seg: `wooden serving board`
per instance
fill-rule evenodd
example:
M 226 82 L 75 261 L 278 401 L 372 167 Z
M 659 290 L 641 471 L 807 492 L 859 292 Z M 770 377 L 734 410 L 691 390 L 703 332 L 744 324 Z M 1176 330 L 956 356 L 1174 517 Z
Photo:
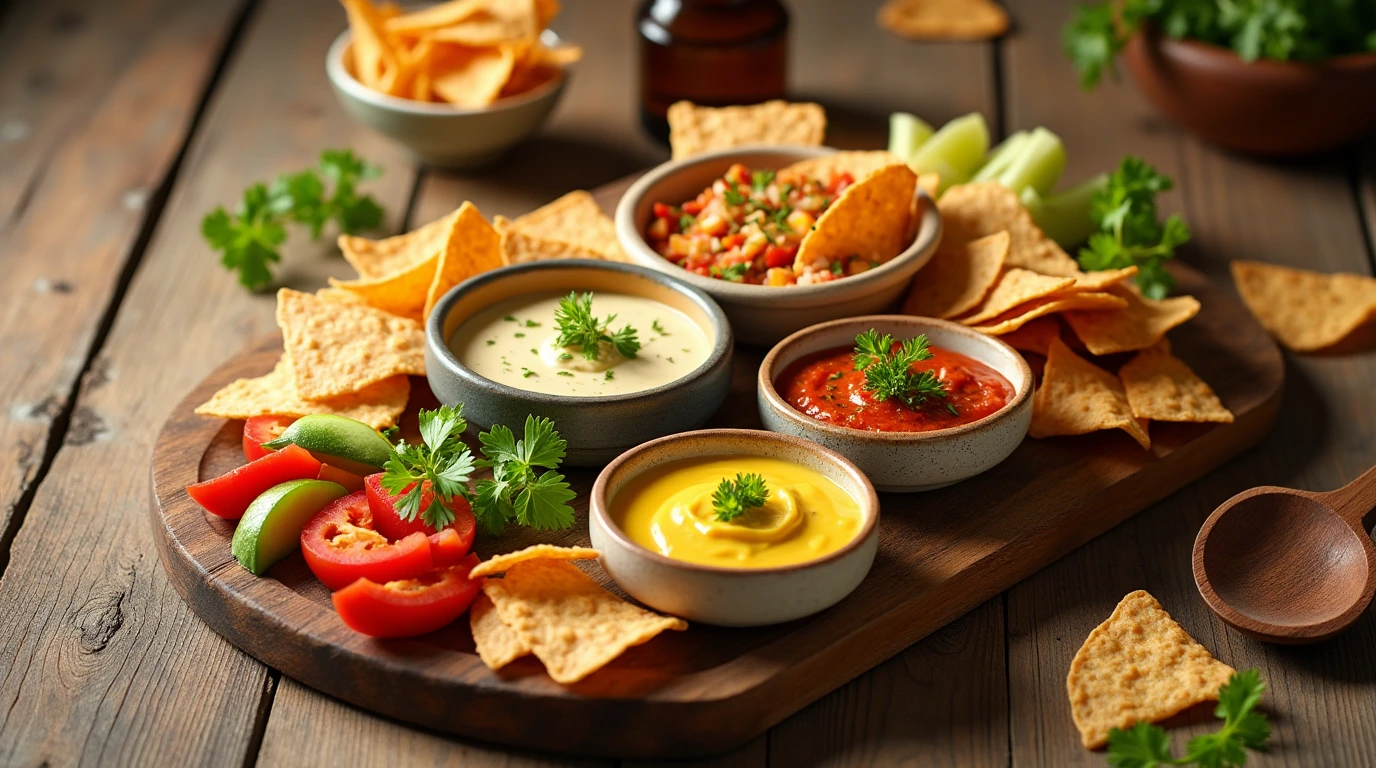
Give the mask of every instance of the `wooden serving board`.
M 913 495 L 883 494 L 879 551 L 871 573 L 849 598 L 817 616 L 765 629 L 727 629 L 696 625 L 684 633 L 669 633 L 631 651 L 578 685 L 560 687 L 533 658 L 518 660 L 499 674 L 489 671 L 475 655 L 466 620 L 419 639 L 377 641 L 350 631 L 338 619 L 327 592 L 295 553 L 259 579 L 238 565 L 229 552 L 234 523 L 210 516 L 187 497 L 184 487 L 242 464 L 241 423 L 197 417 L 192 409 L 231 379 L 268 373 L 280 353 L 280 339 L 272 338 L 226 362 L 176 406 L 159 436 L 152 465 L 152 518 L 163 563 L 180 593 L 202 620 L 246 652 L 307 685 L 376 713 L 473 738 L 555 752 L 642 758 L 706 756 L 738 747 L 788 716 L 1256 443 L 1268 432 L 1278 411 L 1284 370 L 1279 350 L 1234 297 L 1190 269 L 1177 270 L 1181 291 L 1195 295 L 1204 306 L 1198 317 L 1172 335 L 1174 350 L 1208 381 L 1238 418 L 1227 425 L 1151 424 L 1153 448 L 1145 452 L 1120 431 L 1023 443 L 1004 463 L 984 474 L 946 489 Z M 738 349 L 732 394 L 708 426 L 759 427 L 753 385 L 763 350 Z M 579 520 L 573 529 L 539 539 L 587 545 L 586 498 L 596 473 L 572 469 Z M 476 551 L 484 556 L 525 546 L 537 537 L 519 530 L 499 538 L 480 538 Z M 414 409 L 433 406 L 423 379 L 413 379 L 414 391 L 402 433 L 415 433 Z M 604 208 L 613 205 L 625 182 L 597 191 Z

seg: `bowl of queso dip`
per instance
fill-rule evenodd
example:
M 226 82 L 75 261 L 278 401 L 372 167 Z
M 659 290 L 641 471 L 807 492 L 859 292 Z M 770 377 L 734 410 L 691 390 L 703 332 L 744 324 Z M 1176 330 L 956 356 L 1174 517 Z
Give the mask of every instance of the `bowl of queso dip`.
M 779 343 L 765 358 L 758 375 L 758 407 L 763 424 L 768 430 L 816 441 L 850 458 L 884 491 L 918 491 L 942 487 L 972 477 L 997 465 L 1020 445 L 1030 426 L 1034 380 L 1026 361 L 1006 343 L 953 322 L 927 318 L 877 315 L 824 323 L 805 329 Z
M 600 474 L 590 497 L 590 535 L 608 573 L 632 596 L 651 607 L 695 620 L 725 626 L 758 626 L 793 620 L 826 609 L 852 592 L 870 570 L 877 546 L 879 504 L 872 484 L 851 461 L 819 445 L 783 435 L 752 430 L 704 430 L 662 438 L 635 448 L 615 460 Z
M 720 307 L 703 293 L 639 266 L 583 260 L 566 260 L 519 265 L 496 270 L 460 284 L 442 299 L 427 326 L 427 379 L 442 403 L 464 403 L 465 417 L 481 430 L 500 423 L 519 431 L 529 415 L 549 417 L 568 442 L 568 463 L 596 466 L 647 440 L 698 427 L 717 410 L 730 388 L 733 336 Z

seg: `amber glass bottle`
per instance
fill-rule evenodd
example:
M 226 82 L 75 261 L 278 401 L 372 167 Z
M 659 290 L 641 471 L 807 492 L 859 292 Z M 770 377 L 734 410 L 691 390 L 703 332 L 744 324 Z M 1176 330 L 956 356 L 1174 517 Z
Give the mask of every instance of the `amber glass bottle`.
M 786 95 L 787 71 L 789 14 L 780 0 L 645 0 L 637 20 L 640 43 L 641 115 L 647 130 L 663 139 L 669 134 L 665 115 L 669 104 L 685 99 L 704 105 L 719 106 L 756 103 Z

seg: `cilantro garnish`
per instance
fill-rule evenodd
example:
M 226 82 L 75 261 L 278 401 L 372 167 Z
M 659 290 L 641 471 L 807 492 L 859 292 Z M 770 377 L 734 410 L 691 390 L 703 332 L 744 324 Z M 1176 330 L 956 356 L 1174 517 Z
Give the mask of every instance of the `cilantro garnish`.
M 656 333 L 662 336 L 666 336 L 670 335 L 662 326 L 657 318 L 652 321 L 652 330 Z
M 461 437 L 467 426 L 460 407 L 443 406 L 437 410 L 421 410 L 419 416 L 422 445 L 412 445 L 403 440 L 396 444 L 395 451 L 386 462 L 381 484 L 389 493 L 400 496 L 396 501 L 395 508 L 401 518 L 407 521 L 415 520 L 418 513 L 424 523 L 438 530 L 455 520 L 452 505 L 455 497 L 468 498 L 467 484 L 475 465 L 471 452 Z M 424 490 L 433 490 L 433 501 L 423 510 L 419 510 Z
M 746 203 L 747 197 L 739 192 L 735 184 L 728 184 L 724 193 L 724 198 L 728 205 L 738 206 Z
M 1256 669 L 1234 673 L 1220 689 L 1215 715 L 1225 721 L 1218 732 L 1196 736 L 1188 742 L 1185 756 L 1177 758 L 1171 754 L 1169 734 L 1159 726 L 1141 722 L 1128 729 L 1112 729 L 1108 735 L 1107 762 L 1115 768 L 1153 768 L 1157 766 L 1196 765 L 1208 768 L 1237 768 L 1246 762 L 1246 750 L 1264 751 L 1270 735 L 1270 729 L 1264 714 L 1255 710 L 1265 689 Z
M 680 231 L 685 231 L 695 224 L 697 220 L 695 216 L 685 214 L 679 217 L 679 227 Z
M 730 265 L 719 270 L 719 277 L 729 281 L 740 282 L 748 270 L 750 265 L 747 263 L 739 263 Z
M 842 275 L 844 271 L 844 267 L 840 260 L 831 262 L 829 269 L 832 274 L 837 276 Z
M 723 478 L 714 492 L 712 497 L 713 507 L 718 521 L 729 522 L 744 514 L 750 509 L 762 507 L 768 498 L 768 489 L 762 476 L 755 473 L 739 473 L 732 479 Z
M 752 173 L 752 190 L 755 194 L 764 195 L 767 186 L 776 178 L 776 172 L 772 170 L 757 170 Z
M 279 247 L 287 238 L 286 223 L 297 222 L 309 227 L 312 239 L 318 239 L 327 223 L 333 219 L 342 233 L 350 234 L 379 227 L 384 215 L 383 208 L 369 195 L 360 196 L 356 190 L 356 183 L 380 176 L 381 169 L 358 158 L 349 150 L 325 150 L 317 166 L 294 174 L 281 174 L 270 186 L 260 183 L 248 187 L 232 215 L 219 205 L 202 219 L 201 233 L 212 249 L 221 252 L 221 263 L 228 270 L 236 273 L 240 284 L 251 290 L 259 290 L 269 285 L 273 278 L 272 265 L 280 261 Z M 333 190 L 328 196 L 322 176 L 333 182 Z
M 1163 264 L 1174 255 L 1175 249 L 1190 240 L 1190 230 L 1179 215 L 1170 215 L 1162 225 L 1159 219 L 1155 200 L 1157 193 L 1171 190 L 1173 181 L 1139 158 L 1127 155 L 1102 189 L 1095 192 L 1090 207 L 1090 216 L 1099 230 L 1090 236 L 1086 247 L 1080 250 L 1078 260 L 1082 268 L 1089 271 L 1126 268 L 1135 264 L 1139 270 L 1134 282 L 1148 298 L 1163 299 L 1174 287 L 1175 281 Z
M 947 393 L 943 384 L 930 369 L 915 373 L 911 365 L 933 357 L 925 334 L 903 341 L 897 351 L 893 349 L 895 341 L 890 334 L 879 335 L 873 328 L 855 337 L 854 370 L 865 372 L 865 389 L 870 392 L 876 401 L 884 401 L 895 396 L 910 408 L 916 409 L 935 399 L 946 399 Z M 954 414 L 959 414 L 952 404 L 946 403 L 947 410 Z
M 592 314 L 593 293 L 589 292 L 580 295 L 571 291 L 568 296 L 562 299 L 554 316 L 559 332 L 556 344 L 561 347 L 579 347 L 585 359 L 594 360 L 598 358 L 603 342 L 610 345 L 625 358 L 635 358 L 640 346 L 636 329 L 628 324 L 619 330 L 611 333 L 610 327 L 616 316 L 612 314 L 600 320 Z

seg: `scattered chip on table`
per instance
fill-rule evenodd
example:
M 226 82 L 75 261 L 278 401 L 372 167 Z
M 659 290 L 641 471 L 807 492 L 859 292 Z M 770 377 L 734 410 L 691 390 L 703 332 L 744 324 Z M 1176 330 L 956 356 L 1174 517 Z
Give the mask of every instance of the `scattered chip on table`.
M 517 563 L 535 559 L 567 560 L 578 560 L 597 559 L 600 555 L 597 549 L 582 547 L 566 547 L 547 544 L 537 544 L 512 552 L 494 556 L 474 567 L 470 573 L 470 577 L 474 578 L 502 573 Z
M 1014 267 L 1003 272 L 988 294 L 972 313 L 958 320 L 965 325 L 979 325 L 1031 302 L 1059 293 L 1074 285 L 1074 279 L 1069 277 L 1059 277 L 1044 275 L 1025 269 Z
M 888 261 L 903 251 L 908 244 L 913 196 L 918 177 L 905 163 L 880 168 L 846 188 L 818 219 L 811 230 L 802 239 L 795 258 L 794 272 L 801 275 L 808 266 L 820 270 L 829 269 L 831 263 L 847 257 L 858 257 L 867 260 L 876 266 Z
M 1015 331 L 1033 320 L 1074 310 L 1105 310 L 1120 309 L 1126 307 L 1126 300 L 1116 295 L 1105 292 L 1060 292 L 1023 304 L 1002 315 L 970 327 L 988 335 L 1000 336 Z
M 1186 363 L 1158 345 L 1139 353 L 1119 369 L 1119 378 L 1123 383 L 1128 401 L 1134 415 L 1139 418 L 1173 422 L 1208 422 L 1231 423 L 1235 417 L 1222 403 L 1216 394 Z
M 1120 309 L 1071 311 L 1063 314 L 1064 318 L 1092 354 L 1101 355 L 1145 349 L 1155 345 L 1170 330 L 1188 321 L 1198 313 L 1200 306 L 1199 301 L 1190 296 L 1178 296 L 1161 300 L 1149 299 L 1129 288 L 1112 288 L 1112 293 L 1126 301 L 1126 306 Z
M 438 300 L 453 287 L 472 277 L 503 266 L 500 237 L 496 231 L 484 218 L 476 206 L 469 202 L 464 202 L 459 209 L 444 248 L 440 253 L 433 279 L 425 296 L 422 320 L 427 320 Z
M 318 400 L 356 392 L 373 383 L 398 375 L 424 375 L 424 334 L 418 322 L 366 306 L 325 301 L 313 295 L 284 288 L 278 292 L 277 321 L 283 333 L 285 350 L 292 363 L 296 390 L 303 399 Z
M 405 409 L 409 397 L 410 385 L 408 376 L 393 376 L 371 384 L 355 392 L 321 400 L 306 400 L 297 393 L 294 372 L 290 359 L 284 356 L 277 363 L 271 373 L 261 377 L 236 380 L 215 393 L 208 401 L 194 409 L 197 414 L 227 419 L 245 419 L 265 415 L 297 417 L 320 413 L 344 416 L 380 429 L 392 426 Z
M 1060 324 L 1052 317 L 1040 317 L 1029 322 L 1014 330 L 1000 336 L 1001 340 L 1018 350 L 1024 352 L 1030 352 L 1044 356 L 1049 355 L 1050 348 L 1053 342 L 1061 339 Z
M 1122 429 L 1145 449 L 1150 448 L 1150 439 L 1146 427 L 1134 417 L 1122 384 L 1117 377 L 1080 358 L 1058 339 L 1051 343 L 1041 385 L 1036 391 L 1033 401 L 1033 414 L 1029 436 L 1039 438 L 1066 435 L 1079 435 L 1107 429 Z
M 496 606 L 499 617 L 541 661 L 552 679 L 563 684 L 578 682 L 617 658 L 628 648 L 649 641 L 665 630 L 685 630 L 688 624 L 681 619 L 659 615 L 630 604 L 604 589 L 577 567 L 563 560 L 535 559 L 517 563 L 506 570 L 504 579 L 486 579 L 483 589 Z
M 880 26 L 900 36 L 915 39 L 941 39 L 980 40 L 994 38 L 1006 33 L 1009 26 L 1008 14 L 992 0 L 889 0 L 879 11 L 877 17 Z
M 1077 263 L 1036 225 L 1016 194 L 997 182 L 983 182 L 952 186 L 937 200 L 945 228 L 944 241 L 953 246 L 1002 231 L 1008 231 L 1011 239 L 1006 266 L 1022 268 L 1046 275 L 1072 277 L 1081 274 Z
M 338 244 L 345 258 L 364 280 L 377 279 L 403 271 L 439 252 L 449 238 L 454 220 L 460 213 L 456 211 L 409 232 L 380 240 L 374 240 L 358 236 L 342 235 L 338 238 Z
M 907 314 L 945 319 L 965 313 L 980 304 L 1001 273 L 1008 251 L 1010 240 L 1008 232 L 1001 232 L 951 248 L 939 248 L 930 261 L 919 273 L 904 304 L 903 312 Z
M 1105 622 L 1093 629 L 1072 661 L 1066 681 L 1073 717 L 1085 747 L 1092 749 L 1104 746 L 1112 728 L 1127 728 L 1138 722 L 1158 722 L 1202 702 L 1216 700 L 1219 689 L 1235 671 L 1215 658 L 1180 626 L 1148 592 L 1140 590 L 1126 595 Z
M 484 665 L 493 670 L 498 670 L 515 660 L 531 654 L 531 647 L 522 640 L 519 634 L 502 622 L 491 599 L 484 593 L 479 593 L 470 608 L 470 626 L 477 652 Z
M 814 103 L 794 103 L 775 100 L 749 106 L 703 107 L 684 100 L 671 105 L 667 111 L 673 159 L 682 159 L 706 152 L 754 144 L 802 146 L 820 146 L 823 142 L 827 118 L 822 107 Z
M 1241 297 L 1252 314 L 1267 331 L 1288 348 L 1297 351 L 1315 351 L 1338 344 L 1360 327 L 1376 318 L 1376 278 L 1350 273 L 1322 273 L 1248 261 L 1233 261 L 1231 267 L 1233 278 Z

